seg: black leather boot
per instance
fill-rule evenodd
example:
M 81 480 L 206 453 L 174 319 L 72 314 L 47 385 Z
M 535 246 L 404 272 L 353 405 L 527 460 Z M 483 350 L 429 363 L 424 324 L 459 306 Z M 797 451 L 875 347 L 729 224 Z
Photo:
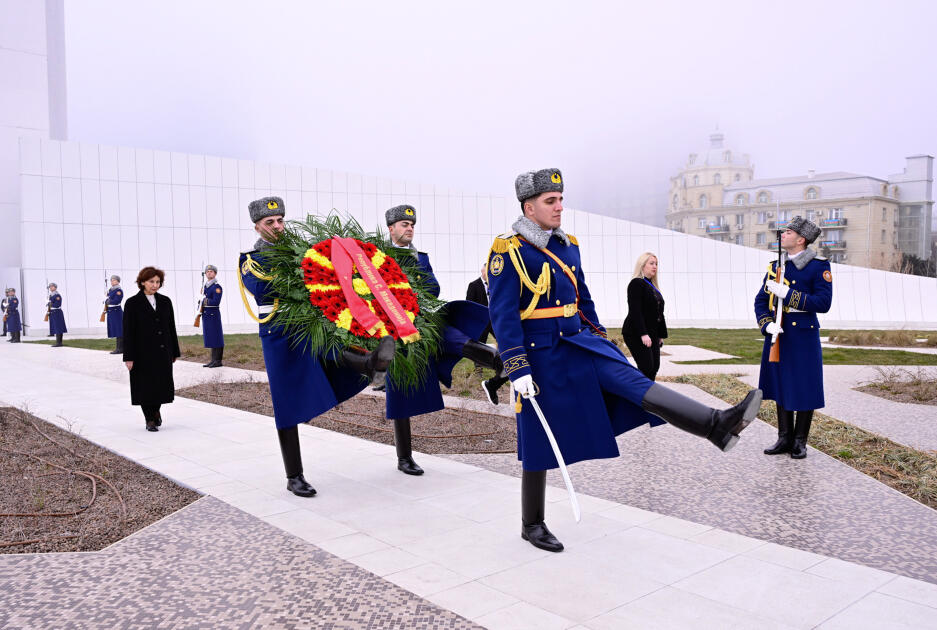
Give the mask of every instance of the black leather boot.
M 304 479 L 303 474 L 298 430 L 297 426 L 286 429 L 278 429 L 278 437 L 287 478 L 287 490 L 300 497 L 314 497 L 317 491 Z
M 553 552 L 562 552 L 565 546 L 550 532 L 545 523 L 545 507 L 546 471 L 531 471 L 523 470 L 522 475 L 522 528 L 521 537 L 529 542 L 535 547 Z
M 751 390 L 742 402 L 726 410 L 717 410 L 706 406 L 690 398 L 655 383 L 647 391 L 641 405 L 644 410 L 658 416 L 679 429 L 706 438 L 724 452 L 732 448 L 738 441 L 740 432 L 748 426 L 759 411 L 762 398 L 762 393 L 760 389 Z
M 114 350 L 109 353 L 113 355 L 118 354 L 123 354 L 122 341 L 122 337 L 117 337 Z
M 60 334 L 56 334 L 55 337 L 55 343 L 50 347 L 62 347 L 63 345 L 62 340 L 64 335 Z
M 764 454 L 771 455 L 790 453 L 793 441 L 794 412 L 785 409 L 778 404 L 777 406 L 778 438 L 775 444 L 769 448 L 764 449 Z
M 409 418 L 401 418 L 399 419 L 394 419 L 394 433 L 396 449 L 398 460 L 398 470 L 410 475 L 420 475 L 424 474 L 423 468 L 416 464 L 412 457 L 411 432 L 411 424 Z
M 342 364 L 367 377 L 372 383 L 379 384 L 383 382 L 383 378 L 387 368 L 393 359 L 396 346 L 394 339 L 388 335 L 380 340 L 376 349 L 370 352 L 359 352 L 352 349 L 346 349 L 342 351 L 341 360 Z
M 501 376 L 500 374 L 489 379 L 482 381 L 482 389 L 490 403 L 495 405 L 499 404 L 498 389 L 510 380 L 507 376 Z
M 10 342 L 15 343 L 19 343 L 21 342 L 20 335 L 21 337 L 21 332 L 11 332 L 11 337 Z
M 492 369 L 497 373 L 501 372 L 503 368 L 503 363 L 497 350 L 493 347 L 471 339 L 464 344 L 462 351 L 462 356 L 469 359 L 479 366 Z
M 213 368 L 222 367 L 223 347 L 217 348 L 211 348 L 211 359 L 209 363 L 203 367 Z
M 794 430 L 794 436 L 793 445 L 791 451 L 791 458 L 796 459 L 802 459 L 807 457 L 807 442 L 813 415 L 813 410 L 801 411 L 796 412 L 796 422 Z

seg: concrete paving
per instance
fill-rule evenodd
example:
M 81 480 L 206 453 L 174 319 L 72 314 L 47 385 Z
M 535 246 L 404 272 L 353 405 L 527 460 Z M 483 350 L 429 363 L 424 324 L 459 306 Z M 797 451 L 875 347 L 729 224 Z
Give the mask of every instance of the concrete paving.
M 934 627 L 937 607 L 937 576 L 927 582 L 779 545 L 599 497 L 582 495 L 583 522 L 574 526 L 565 507 L 565 492 L 550 488 L 550 511 L 568 549 L 560 555 L 536 550 L 519 539 L 519 483 L 510 476 L 448 458 L 420 454 L 417 458 L 428 474 L 412 478 L 395 471 L 393 448 L 304 425 L 299 428 L 309 476 L 321 494 L 310 500 L 287 494 L 271 418 L 182 398 L 164 409 L 164 424 L 159 433 L 146 433 L 140 411 L 129 406 L 129 389 L 119 357 L 96 351 L 0 343 L 0 401 L 81 433 L 85 437 L 243 511 L 441 607 L 487 628 L 673 628 L 724 627 L 743 628 Z M 177 387 L 215 379 L 240 380 L 245 376 L 229 369 L 207 370 L 196 364 L 176 363 Z M 0 590 L 24 587 L 7 573 L 0 573 Z M 739 366 L 693 366 L 739 372 Z

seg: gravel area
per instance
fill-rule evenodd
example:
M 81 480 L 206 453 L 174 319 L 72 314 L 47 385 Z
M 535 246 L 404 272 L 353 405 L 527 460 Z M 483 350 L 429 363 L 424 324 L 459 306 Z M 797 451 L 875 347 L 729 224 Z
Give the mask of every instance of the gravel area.
M 15 553 L 93 551 L 99 550 L 199 499 L 197 492 L 179 486 L 158 474 L 96 445 L 74 434 L 14 408 L 0 408 L 0 553 Z
M 516 453 L 516 422 L 513 418 L 461 409 L 445 409 L 440 411 L 413 417 L 411 423 L 414 450 L 432 454 L 475 453 Z M 385 418 L 385 398 L 359 395 L 307 422 L 311 425 L 385 444 L 393 444 L 393 423 Z M 273 417 L 273 412 L 269 388 L 266 383 L 227 383 L 222 389 L 210 383 L 177 390 L 176 395 Z

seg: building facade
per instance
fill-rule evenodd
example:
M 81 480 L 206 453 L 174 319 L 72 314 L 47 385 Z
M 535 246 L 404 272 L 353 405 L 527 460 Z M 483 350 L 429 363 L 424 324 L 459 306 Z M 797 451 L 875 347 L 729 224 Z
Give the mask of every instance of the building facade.
M 919 155 L 907 157 L 904 171 L 884 179 L 844 172 L 822 173 L 808 171 L 807 175 L 770 179 L 755 179 L 750 157 L 725 147 L 723 134 L 716 132 L 710 136 L 710 146 L 706 152 L 690 154 L 684 168 L 671 179 L 666 225 L 672 230 L 754 248 L 777 250 L 777 230 L 783 229 L 794 216 L 803 216 L 819 225 L 823 231 L 816 245 L 820 251 L 834 262 L 886 270 L 899 270 L 903 253 L 926 259 L 930 252 L 933 205 L 933 156 Z

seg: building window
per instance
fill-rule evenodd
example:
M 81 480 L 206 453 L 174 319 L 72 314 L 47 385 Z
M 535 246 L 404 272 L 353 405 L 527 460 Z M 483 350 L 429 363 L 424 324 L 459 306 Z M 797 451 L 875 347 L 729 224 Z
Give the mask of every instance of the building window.
M 764 191 L 763 191 L 758 194 L 758 195 L 757 199 L 758 203 L 768 203 L 769 199 L 768 193 Z
M 721 175 L 718 173 L 717 172 L 714 176 L 713 183 L 716 184 L 721 184 Z
M 742 214 L 737 214 L 735 215 L 736 219 L 736 225 L 740 228 L 744 226 L 744 215 Z
M 886 241 L 886 230 L 882 229 L 881 232 L 881 239 L 880 241 L 883 245 Z
M 702 209 L 706 209 L 708 206 L 708 196 L 704 194 L 699 196 L 699 207 Z
M 831 230 L 825 233 L 825 239 L 834 242 L 840 242 L 842 239 L 842 230 Z
M 778 221 L 789 221 L 791 217 L 791 213 L 790 209 L 784 209 L 778 211 Z
M 883 196 L 887 196 L 887 184 L 885 184 L 883 183 L 881 187 L 881 195 Z
M 693 180 L 693 184 L 694 186 L 698 186 L 699 184 L 699 177 L 698 175 L 694 175 Z
M 838 220 L 843 218 L 843 208 L 830 208 L 830 220 Z
M 738 173 L 736 173 L 734 177 L 734 181 L 736 182 L 740 182 L 741 180 L 741 175 Z
M 766 212 L 758 212 L 757 215 L 757 222 L 758 224 L 762 224 L 766 223 L 767 219 Z
M 806 213 L 807 217 L 806 215 L 807 220 L 812 221 L 810 222 L 815 222 L 816 218 L 816 210 L 812 209 L 808 209 Z
M 809 200 L 818 199 L 818 191 L 815 187 L 811 187 L 806 190 L 805 198 Z
M 766 233 L 762 232 L 758 232 L 756 236 L 756 244 L 759 245 L 765 245 L 766 243 Z
M 678 205 L 678 195 L 674 194 L 676 195 L 673 195 L 673 209 L 676 209 Z
M 883 207 L 882 210 L 881 221 L 884 222 L 887 220 L 887 208 Z
M 698 228 L 703 229 L 707 228 L 706 227 L 707 221 L 706 217 L 700 217 L 698 220 Z
M 694 153 L 689 155 L 689 157 L 688 161 L 689 165 L 693 165 L 695 162 L 697 155 Z
M 729 151 L 725 151 L 723 156 L 724 162 L 728 163 L 731 162 L 731 152 Z
M 725 226 L 726 224 L 725 217 L 723 216 L 717 216 L 715 219 L 715 224 L 721 226 Z
M 745 204 L 745 196 L 742 194 L 738 194 L 735 199 L 735 204 L 739 206 L 741 206 Z
M 734 238 L 735 244 L 739 245 L 743 245 L 743 235 L 739 234 L 736 234 Z

